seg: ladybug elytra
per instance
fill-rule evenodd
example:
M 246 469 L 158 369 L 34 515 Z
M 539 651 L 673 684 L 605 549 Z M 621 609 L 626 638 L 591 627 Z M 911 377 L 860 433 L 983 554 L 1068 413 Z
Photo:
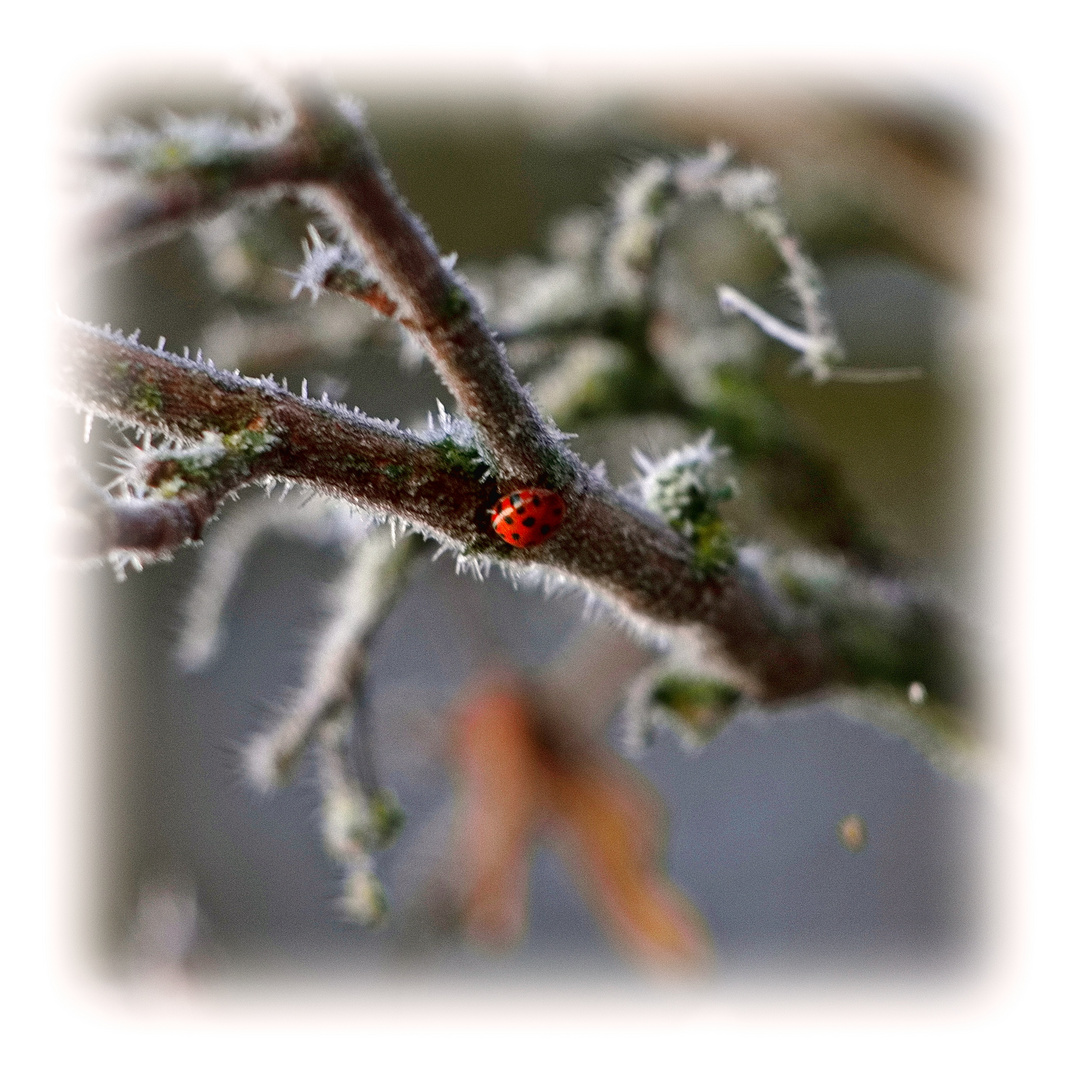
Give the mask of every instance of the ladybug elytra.
M 565 503 L 562 497 L 556 492 L 540 488 L 525 488 L 502 497 L 491 510 L 491 520 L 494 531 L 510 545 L 522 548 L 534 546 L 544 542 L 562 525 L 565 512 Z

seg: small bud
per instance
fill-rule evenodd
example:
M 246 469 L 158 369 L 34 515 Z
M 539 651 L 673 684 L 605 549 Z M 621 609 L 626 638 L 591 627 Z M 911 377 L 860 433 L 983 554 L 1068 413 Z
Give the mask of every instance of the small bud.
M 369 809 L 371 817 L 370 832 L 370 845 L 378 850 L 390 846 L 399 834 L 405 823 L 405 815 L 394 793 L 387 789 L 382 789 L 374 794 L 369 801 Z
M 365 926 L 372 926 L 381 922 L 385 917 L 388 907 L 385 891 L 368 862 L 364 862 L 351 867 L 345 877 L 339 902 L 339 908 L 346 917 Z
M 284 786 L 290 781 L 296 763 L 295 759 L 282 753 L 279 739 L 275 737 L 277 731 L 268 731 L 256 735 L 250 739 L 244 751 L 244 763 L 246 775 L 251 783 L 258 791 L 266 793 L 276 788 Z
M 634 457 L 641 472 L 639 487 L 645 504 L 661 516 L 678 532 L 693 543 L 697 567 L 707 573 L 722 570 L 733 562 L 735 553 L 731 532 L 719 513 L 720 504 L 733 498 L 738 489 L 733 478 L 723 474 L 719 464 L 727 456 L 727 448 L 713 448 L 711 431 L 699 442 L 673 452 L 655 463 L 638 453 Z

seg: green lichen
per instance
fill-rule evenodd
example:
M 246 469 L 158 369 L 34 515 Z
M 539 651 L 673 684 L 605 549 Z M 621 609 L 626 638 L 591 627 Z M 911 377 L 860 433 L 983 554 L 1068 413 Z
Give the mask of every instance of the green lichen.
M 139 382 L 133 387 L 129 397 L 130 404 L 134 410 L 142 414 L 155 417 L 160 415 L 163 403 L 163 397 L 158 387 L 151 383 L 145 382 Z
M 254 427 L 248 426 L 236 431 L 222 436 L 222 444 L 229 452 L 246 456 L 254 456 L 264 451 L 277 439 L 262 427 Z
M 368 807 L 371 817 L 367 832 L 367 839 L 371 847 L 377 850 L 383 849 L 391 845 L 400 833 L 405 823 L 405 814 L 395 794 L 387 789 L 381 789 L 369 798 Z
M 451 284 L 444 293 L 440 304 L 441 314 L 448 319 L 455 319 L 466 314 L 471 311 L 470 299 L 465 291 L 455 284 Z
M 696 568 L 703 573 L 715 573 L 728 568 L 735 562 L 736 551 L 733 536 L 727 524 L 718 518 L 705 518 L 692 525 L 692 534 L 690 538 L 694 548 L 694 559 Z
M 653 704 L 663 710 L 668 721 L 685 740 L 695 745 L 700 745 L 712 738 L 728 723 L 741 696 L 738 690 L 725 682 L 713 678 L 681 673 L 671 673 L 660 678 L 653 686 L 651 698 Z
M 207 491 L 220 487 L 229 487 L 248 476 L 255 458 L 277 442 L 277 438 L 262 428 L 249 427 L 223 436 L 216 432 L 204 432 L 203 439 L 197 446 L 174 450 L 158 450 L 148 455 L 140 467 L 146 484 L 161 498 L 174 498 L 192 488 Z
M 651 463 L 643 459 L 642 493 L 648 506 L 663 517 L 673 529 L 689 540 L 693 548 L 695 566 L 702 574 L 716 574 L 729 568 L 735 560 L 735 548 L 732 533 L 720 514 L 720 507 L 735 495 L 732 478 L 719 475 L 719 462 L 722 455 L 711 447 L 709 436 L 699 443 L 674 452 L 659 462 Z
M 439 454 L 445 467 L 449 470 L 461 472 L 473 479 L 479 481 L 483 480 L 490 471 L 478 448 L 457 443 L 451 436 L 447 436 L 431 445 Z

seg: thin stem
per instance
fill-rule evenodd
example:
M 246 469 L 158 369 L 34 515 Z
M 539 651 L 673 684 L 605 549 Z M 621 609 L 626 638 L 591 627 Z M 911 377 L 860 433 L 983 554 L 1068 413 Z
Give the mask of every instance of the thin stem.
M 329 593 L 332 612 L 309 653 L 303 684 L 280 721 L 253 741 L 250 757 L 252 770 L 261 787 L 284 783 L 291 775 L 298 759 L 322 725 L 332 716 L 357 709 L 367 665 L 367 654 L 371 641 L 407 583 L 408 571 L 421 546 L 418 536 L 408 536 L 396 546 L 385 529 L 359 542 L 346 568 Z M 360 778 L 368 794 L 373 793 L 375 780 L 369 745 L 362 733 L 357 745 L 360 752 Z M 361 708 L 356 721 L 361 727 L 368 721 Z
M 730 286 L 722 286 L 717 290 L 721 308 L 728 312 L 738 312 L 748 318 L 767 334 L 798 352 L 806 354 L 813 346 L 814 340 L 811 334 L 792 327 L 777 318 Z

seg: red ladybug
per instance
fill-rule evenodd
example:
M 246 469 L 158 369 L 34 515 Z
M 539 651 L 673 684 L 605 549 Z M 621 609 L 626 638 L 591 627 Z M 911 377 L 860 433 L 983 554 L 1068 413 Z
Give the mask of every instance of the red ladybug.
M 492 527 L 497 534 L 510 545 L 522 548 L 534 546 L 544 542 L 562 525 L 565 512 L 565 503 L 562 497 L 556 492 L 540 488 L 525 488 L 502 497 L 491 510 Z

